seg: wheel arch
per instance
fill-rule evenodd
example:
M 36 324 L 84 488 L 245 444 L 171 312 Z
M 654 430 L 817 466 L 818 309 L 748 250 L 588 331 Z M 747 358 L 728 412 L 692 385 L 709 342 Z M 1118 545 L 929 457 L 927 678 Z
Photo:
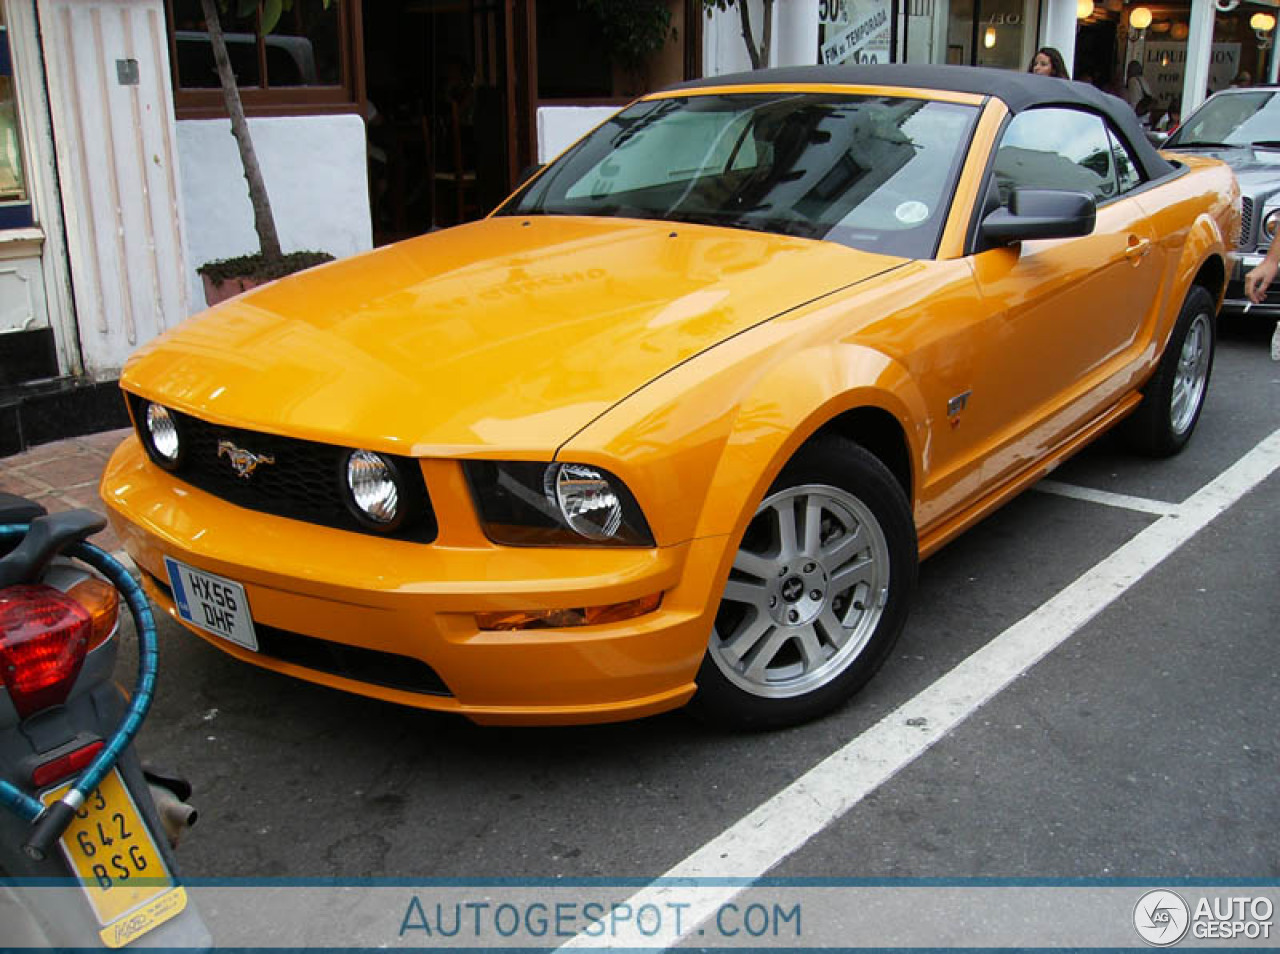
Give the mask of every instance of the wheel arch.
M 885 353 L 848 342 L 808 349 L 791 355 L 762 377 L 740 405 L 734 426 L 710 485 L 696 535 L 741 534 L 755 509 L 786 464 L 805 447 L 827 436 L 837 435 L 857 443 L 878 459 L 893 475 L 908 502 L 913 502 L 927 421 L 926 403 L 908 369 Z M 767 415 L 773 426 L 763 431 L 758 422 Z
M 1228 251 L 1233 245 L 1229 220 L 1225 228 L 1217 216 L 1203 212 L 1195 220 L 1188 232 L 1173 272 L 1176 292 L 1173 311 L 1175 317 L 1191 287 L 1195 285 L 1204 286 L 1219 306 L 1226 291 L 1228 272 L 1226 262 Z
M 912 500 L 915 481 L 910 444 L 901 421 L 882 407 L 871 405 L 864 405 L 841 412 L 818 429 L 801 447 L 830 435 L 842 437 L 861 446 L 880 460 L 894 476 L 907 500 Z
M 1182 235 L 1171 238 L 1170 244 L 1177 248 L 1166 278 L 1165 291 L 1156 321 L 1147 343 L 1147 366 L 1143 378 L 1152 374 L 1167 345 L 1185 300 L 1193 287 L 1203 287 L 1213 299 L 1215 312 L 1220 308 L 1226 293 L 1228 273 L 1227 260 L 1234 236 L 1232 222 L 1238 222 L 1238 203 L 1225 213 L 1201 212 Z
M 1225 294 L 1227 275 L 1226 263 L 1222 255 L 1216 253 L 1211 255 L 1203 261 L 1191 280 L 1189 287 L 1197 285 L 1205 288 L 1219 307 Z

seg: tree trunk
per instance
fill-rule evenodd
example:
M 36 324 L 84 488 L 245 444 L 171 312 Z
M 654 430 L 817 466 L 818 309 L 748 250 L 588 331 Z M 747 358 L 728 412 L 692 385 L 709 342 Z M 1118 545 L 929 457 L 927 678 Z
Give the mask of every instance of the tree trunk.
M 771 60 L 771 39 L 773 16 L 772 16 L 774 0 L 763 0 L 763 16 L 761 50 L 760 60 L 762 68 L 769 68 Z
M 755 44 L 750 17 L 749 0 L 739 0 L 738 5 L 742 30 L 742 34 L 749 56 L 753 70 L 761 69 L 761 60 L 760 53 Z
M 250 135 L 235 77 L 233 73 L 219 19 L 216 0 L 201 0 L 204 17 L 209 35 L 226 107 L 230 117 L 232 133 L 237 142 L 254 215 L 254 224 L 263 257 L 269 261 L 280 260 L 282 253 L 268 195 Z
M 769 68 L 770 56 L 773 0 L 763 0 L 763 13 L 762 36 L 760 47 L 756 45 L 750 17 L 750 0 L 738 0 L 737 6 L 739 10 L 743 36 L 753 69 Z

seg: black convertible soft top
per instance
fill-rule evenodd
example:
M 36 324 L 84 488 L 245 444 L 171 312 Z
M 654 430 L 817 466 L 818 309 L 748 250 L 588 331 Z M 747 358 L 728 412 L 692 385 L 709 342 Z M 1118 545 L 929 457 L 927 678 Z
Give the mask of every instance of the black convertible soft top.
M 1034 106 L 1053 105 L 1086 108 L 1106 115 L 1123 137 L 1149 178 L 1159 178 L 1172 172 L 1175 167 L 1162 158 L 1146 137 L 1132 109 L 1121 99 L 1102 92 L 1091 84 L 1047 77 L 1025 72 L 968 66 L 886 64 L 878 65 L 802 66 L 777 68 L 702 78 L 669 87 L 673 90 L 739 85 L 780 84 L 784 85 L 823 84 L 889 86 L 920 89 L 941 89 L 993 97 L 1000 100 L 1015 114 Z

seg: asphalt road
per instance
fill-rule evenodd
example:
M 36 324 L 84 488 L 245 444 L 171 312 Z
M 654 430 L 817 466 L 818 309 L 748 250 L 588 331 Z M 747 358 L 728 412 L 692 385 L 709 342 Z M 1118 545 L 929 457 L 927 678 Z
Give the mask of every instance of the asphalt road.
M 1130 456 L 1118 439 L 1108 438 L 1053 474 L 1056 484 L 1125 496 L 1103 503 L 1038 490 L 1030 491 L 924 564 L 913 614 L 892 659 L 853 705 L 815 724 L 770 734 L 722 735 L 679 713 L 625 725 L 559 729 L 494 729 L 350 696 L 241 665 L 168 622 L 162 623 L 162 682 L 141 742 L 144 754 L 191 777 L 201 818 L 179 853 L 183 871 L 192 877 L 397 878 L 650 878 L 669 872 L 840 749 L 871 738 L 873 727 L 1023 620 L 1057 622 L 1039 608 L 1162 519 L 1161 505 L 1177 508 L 1280 428 L 1280 365 L 1268 360 L 1269 323 L 1224 322 L 1208 403 L 1195 438 L 1182 456 L 1161 463 Z M 910 758 L 768 864 L 771 875 L 863 877 L 1280 877 L 1280 807 L 1274 787 L 1280 752 L 1274 714 L 1280 709 L 1280 472 L 1271 473 L 1133 583 L 1107 597 L 1100 612 Z M 724 850 L 724 874 L 761 875 L 731 869 L 739 855 Z M 800 805 L 796 825 L 811 825 Z

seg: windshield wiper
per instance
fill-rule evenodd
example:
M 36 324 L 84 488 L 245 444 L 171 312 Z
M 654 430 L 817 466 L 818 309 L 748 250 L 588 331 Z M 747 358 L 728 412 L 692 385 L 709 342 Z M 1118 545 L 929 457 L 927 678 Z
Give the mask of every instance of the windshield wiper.
M 1258 147 L 1272 149 L 1280 149 L 1280 140 L 1259 140 L 1251 143 L 1252 146 L 1256 148 Z
M 1164 148 L 1176 149 L 1197 148 L 1241 148 L 1241 144 L 1233 144 L 1217 142 L 1201 141 L 1195 141 L 1191 142 L 1179 142 L 1175 144 L 1165 144 Z

